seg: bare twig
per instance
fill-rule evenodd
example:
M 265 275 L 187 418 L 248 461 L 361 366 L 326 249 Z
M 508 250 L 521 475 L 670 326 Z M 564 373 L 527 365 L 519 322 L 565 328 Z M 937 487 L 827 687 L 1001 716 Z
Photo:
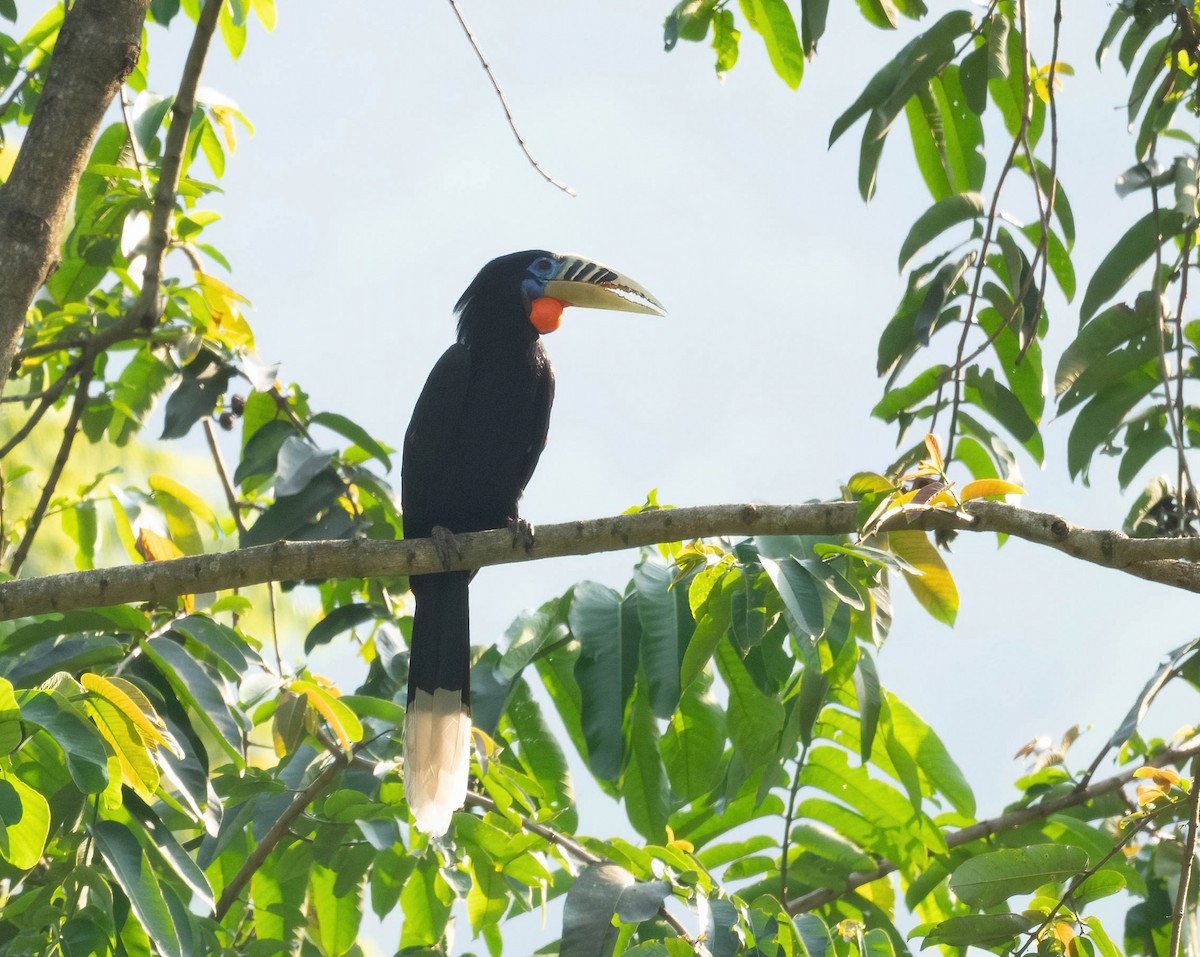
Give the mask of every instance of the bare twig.
M 395 541 L 345 540 L 318 542 L 283 542 L 217 553 L 0 583 L 0 619 L 139 601 L 169 603 L 182 594 L 223 590 L 270 581 L 399 576 L 468 569 L 524 561 L 642 547 L 664 542 L 742 535 L 847 534 L 857 532 L 856 502 L 831 502 L 796 505 L 734 504 L 658 510 L 540 527 L 530 552 L 512 547 L 512 535 L 505 529 L 458 535 L 463 552 L 446 569 L 434 544 L 428 539 Z M 1072 525 L 1060 516 L 996 502 L 971 501 L 961 513 L 943 509 L 897 516 L 882 527 L 998 532 L 1141 578 L 1200 594 L 1200 538 L 1133 539 L 1117 531 L 1087 529 Z
M 28 555 L 69 456 L 71 448 L 78 433 L 78 426 L 89 399 L 88 393 L 92 377 L 92 368 L 90 361 L 81 371 L 72 410 L 64 429 L 64 436 L 50 472 L 43 486 L 41 495 L 27 524 L 25 533 L 14 554 L 9 573 L 16 576 Z
M 241 510 L 230 476 L 217 440 L 211 416 L 205 416 L 202 421 L 208 446 L 230 511 L 238 531 L 244 533 L 247 529 L 241 516 Z
M 23 441 L 60 397 L 68 385 L 86 364 L 90 365 L 93 355 L 86 354 L 70 364 L 50 387 L 42 393 L 39 404 L 13 436 L 0 447 L 0 459 L 4 458 Z
M 504 93 L 463 15 L 456 0 L 448 0 L 461 27 L 490 81 L 503 109 L 509 126 L 522 151 L 535 170 L 549 183 L 570 196 L 576 196 L 576 191 L 554 177 L 535 159 L 519 131 Z

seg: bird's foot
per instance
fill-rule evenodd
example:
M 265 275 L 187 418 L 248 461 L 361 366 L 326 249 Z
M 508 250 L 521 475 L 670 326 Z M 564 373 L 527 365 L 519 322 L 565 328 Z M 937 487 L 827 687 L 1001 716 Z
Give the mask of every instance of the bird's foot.
M 441 561 L 444 569 L 448 571 L 455 558 L 462 559 L 462 548 L 455 536 L 448 528 L 441 526 L 433 526 L 430 533 L 430 537 Z
M 519 543 L 527 553 L 532 550 L 535 537 L 535 529 L 527 520 L 518 517 L 508 519 L 507 526 L 513 537 L 512 547 L 516 548 Z

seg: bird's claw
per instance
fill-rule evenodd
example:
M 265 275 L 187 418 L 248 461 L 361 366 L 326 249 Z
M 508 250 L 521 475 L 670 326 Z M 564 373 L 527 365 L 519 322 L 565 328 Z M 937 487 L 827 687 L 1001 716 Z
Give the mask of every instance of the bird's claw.
M 444 570 L 448 570 L 455 558 L 462 559 L 462 548 L 455 536 L 448 528 L 441 526 L 433 526 L 430 533 L 430 537 L 442 563 Z
M 516 548 L 519 543 L 527 553 L 532 550 L 535 536 L 535 529 L 527 520 L 518 517 L 508 519 L 507 526 L 513 538 L 512 547 Z

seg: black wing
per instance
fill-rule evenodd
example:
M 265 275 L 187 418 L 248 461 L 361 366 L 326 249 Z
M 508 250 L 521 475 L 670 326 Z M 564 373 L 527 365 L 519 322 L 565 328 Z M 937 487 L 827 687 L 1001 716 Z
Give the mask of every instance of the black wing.
M 522 477 L 520 483 L 522 492 L 536 469 L 541 454 L 547 443 L 549 424 L 555 389 L 554 373 L 549 361 L 543 354 L 539 357 L 542 363 L 535 399 L 535 427 L 531 433 L 531 441 L 526 451 Z
M 457 343 L 448 348 L 433 368 L 417 401 L 404 441 L 402 473 L 402 504 L 405 538 L 421 538 L 429 536 L 434 520 L 429 512 L 446 471 L 445 457 L 447 449 L 446 437 L 454 434 L 462 414 L 470 380 L 471 354 L 466 346 Z

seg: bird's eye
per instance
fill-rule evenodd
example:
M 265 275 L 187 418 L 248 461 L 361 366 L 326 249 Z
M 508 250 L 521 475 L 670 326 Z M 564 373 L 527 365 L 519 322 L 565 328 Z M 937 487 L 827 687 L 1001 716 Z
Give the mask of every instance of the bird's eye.
M 547 279 L 552 276 L 555 268 L 555 263 L 549 257 L 540 257 L 533 262 L 529 267 L 531 272 L 535 276 L 542 279 Z

